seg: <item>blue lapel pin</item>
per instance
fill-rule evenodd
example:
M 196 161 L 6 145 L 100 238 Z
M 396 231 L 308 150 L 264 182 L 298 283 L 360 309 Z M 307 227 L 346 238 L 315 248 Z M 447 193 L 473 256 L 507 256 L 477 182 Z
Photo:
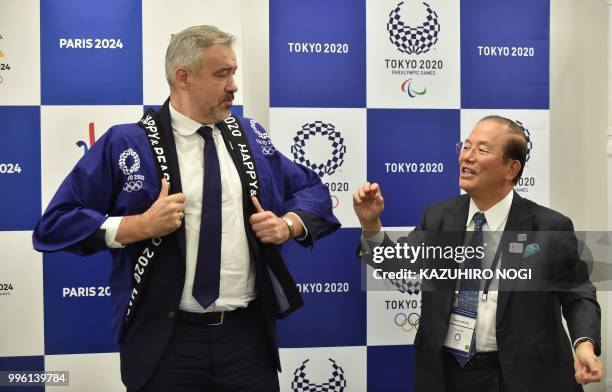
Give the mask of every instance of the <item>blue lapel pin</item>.
M 531 243 L 526 246 L 524 251 L 523 254 L 523 258 L 526 258 L 535 254 L 539 252 L 540 250 L 540 248 L 538 244 L 536 243 Z

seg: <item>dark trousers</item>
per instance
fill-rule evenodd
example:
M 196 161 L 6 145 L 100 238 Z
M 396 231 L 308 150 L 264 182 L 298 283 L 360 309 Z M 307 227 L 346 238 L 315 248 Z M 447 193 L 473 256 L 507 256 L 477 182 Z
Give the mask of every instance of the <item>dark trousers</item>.
M 179 313 L 171 339 L 152 377 L 138 392 L 243 392 L 272 392 L 279 391 L 278 375 L 264 330 L 259 309 L 256 302 L 250 304 L 248 308 L 237 310 L 226 316 L 222 325 L 209 326 L 191 318 L 192 314 Z
M 445 392 L 507 392 L 503 378 L 500 366 L 488 366 L 473 368 L 461 368 L 459 364 L 451 354 L 447 353 L 443 353 L 445 380 Z

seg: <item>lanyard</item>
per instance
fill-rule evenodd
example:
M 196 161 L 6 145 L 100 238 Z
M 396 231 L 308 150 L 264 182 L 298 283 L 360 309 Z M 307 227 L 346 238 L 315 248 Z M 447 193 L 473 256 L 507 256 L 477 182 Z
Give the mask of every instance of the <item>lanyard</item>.
M 500 242 L 497 247 L 497 248 L 491 267 L 490 267 L 492 271 L 495 271 L 499 262 L 500 257 L 501 259 L 501 254 L 503 235 L 501 239 L 500 237 Z M 481 296 L 482 301 L 487 301 L 489 289 L 493 279 L 493 277 L 491 278 L 486 280 L 485 283 L 483 290 L 482 297 Z
M 501 257 L 501 253 L 503 238 L 503 234 L 500 240 L 490 268 L 493 271 L 495 271 Z M 488 295 L 493 278 L 485 280 L 483 291 L 481 298 L 482 301 L 487 301 Z M 459 290 L 455 290 L 455 296 L 459 296 Z

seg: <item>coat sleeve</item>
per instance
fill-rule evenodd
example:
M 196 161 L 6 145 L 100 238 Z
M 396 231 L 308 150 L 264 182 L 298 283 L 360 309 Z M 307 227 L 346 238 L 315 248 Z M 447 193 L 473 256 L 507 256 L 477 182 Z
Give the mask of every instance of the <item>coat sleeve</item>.
M 330 234 L 340 227 L 340 223 L 333 214 L 330 194 L 327 188 L 313 171 L 292 161 L 277 150 L 273 155 L 266 156 L 267 168 L 271 171 L 270 176 L 272 183 L 271 190 L 272 210 L 278 215 L 284 214 L 291 211 L 299 214 L 308 229 L 310 241 L 302 242 L 302 245 L 310 245 L 316 239 Z M 253 126 L 257 128 L 257 135 L 264 135 L 268 138 L 266 132 L 260 124 L 252 122 Z M 253 148 L 257 148 L 255 143 Z
M 383 257 L 380 255 L 376 256 L 384 260 L 378 262 L 374 260 L 374 248 L 378 247 L 381 248 L 395 247 L 397 243 L 403 246 L 406 244 L 411 247 L 418 247 L 425 240 L 424 235 L 427 228 L 427 222 L 428 212 L 430 209 L 430 205 L 426 205 L 418 225 L 404 236 L 398 237 L 396 242 L 389 237 L 389 234 L 383 230 L 375 238 L 381 242 L 367 240 L 362 238 L 356 252 L 357 257 L 363 262 L 376 269 L 380 269 L 386 272 L 396 272 L 403 268 L 409 268 L 415 271 L 422 267 L 421 260 L 417 260 L 413 263 L 405 263 L 393 257 Z
M 105 247 L 104 234 L 100 227 L 106 219 L 117 191 L 115 177 L 113 172 L 109 146 L 112 138 L 113 128 L 97 141 L 87 153 L 81 158 L 73 169 L 64 180 L 50 202 L 46 210 L 35 226 L 33 233 L 33 245 L 36 250 L 50 252 L 65 250 L 81 254 L 90 254 Z
M 297 213 L 301 217 L 309 232 L 309 236 L 312 243 L 316 239 L 330 234 L 339 228 L 340 224 L 336 217 L 333 215 L 331 199 L 328 188 L 322 184 L 321 179 L 311 170 L 293 162 L 281 154 L 280 154 L 283 161 L 287 168 L 284 172 L 286 176 L 283 180 L 284 186 L 284 200 L 280 205 L 280 209 L 285 212 L 292 211 Z
M 565 218 L 558 224 L 559 228 L 553 232 L 554 238 L 553 243 L 555 247 L 555 262 L 558 266 L 556 277 L 559 291 L 558 292 L 563 314 L 566 321 L 572 342 L 581 337 L 593 338 L 596 355 L 601 355 L 601 311 L 596 296 L 596 289 L 589 278 L 589 269 L 578 253 L 578 243 L 571 220 Z

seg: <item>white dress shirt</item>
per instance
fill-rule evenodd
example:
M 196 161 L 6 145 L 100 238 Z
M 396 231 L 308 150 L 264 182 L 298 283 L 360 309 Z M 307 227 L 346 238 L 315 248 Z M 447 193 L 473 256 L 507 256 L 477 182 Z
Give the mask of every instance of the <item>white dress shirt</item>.
M 210 125 L 213 129 L 213 137 L 219 161 L 222 191 L 221 260 L 219 298 L 207 310 L 213 311 L 228 310 L 244 307 L 256 297 L 255 286 L 255 271 L 251 261 L 244 223 L 242 186 L 237 169 L 217 127 Z M 183 191 L 187 199 L 185 211 L 186 246 L 186 275 L 182 298 L 179 307 L 182 311 L 203 312 L 202 308 L 192 295 L 193 282 L 196 266 L 201 220 L 204 167 L 203 151 L 205 140 L 196 132 L 202 125 L 177 111 L 170 105 L 171 124 L 175 140 Z
M 482 296 L 484 281 L 481 284 L 481 289 L 479 293 L 476 326 L 476 347 L 478 352 L 482 352 L 497 351 L 496 334 L 496 314 L 498 294 L 498 280 L 494 278 L 490 285 L 487 299 L 483 301 Z M 490 268 L 508 219 L 514 192 L 511 190 L 504 198 L 486 211 L 482 211 L 485 216 L 486 222 L 483 226 L 483 233 L 485 248 L 485 256 L 483 260 L 483 268 Z M 471 198 L 466 225 L 466 231 L 473 231 L 475 226 L 473 219 L 474 214 L 480 211 L 476 206 Z M 501 255 L 496 267 L 498 270 L 503 261 Z
M 255 282 L 255 272 L 249 249 L 244 227 L 242 186 L 239 175 L 231 156 L 226 147 L 219 129 L 212 124 L 213 136 L 219 161 L 222 191 L 222 223 L 221 262 L 219 297 L 210 307 L 203 309 L 192 295 L 193 282 L 196 266 L 201 218 L 204 165 L 203 152 L 205 141 L 196 131 L 203 125 L 176 111 L 170 103 L 171 125 L 175 141 L 183 193 L 186 197 L 186 204 L 184 221 L 186 233 L 186 273 L 183 292 L 179 308 L 184 311 L 197 312 L 233 310 L 240 307 L 246 307 L 248 303 L 256 297 Z M 117 229 L 123 217 L 109 217 L 100 228 L 106 230 L 105 238 L 108 246 L 113 248 L 122 247 L 115 239 Z

